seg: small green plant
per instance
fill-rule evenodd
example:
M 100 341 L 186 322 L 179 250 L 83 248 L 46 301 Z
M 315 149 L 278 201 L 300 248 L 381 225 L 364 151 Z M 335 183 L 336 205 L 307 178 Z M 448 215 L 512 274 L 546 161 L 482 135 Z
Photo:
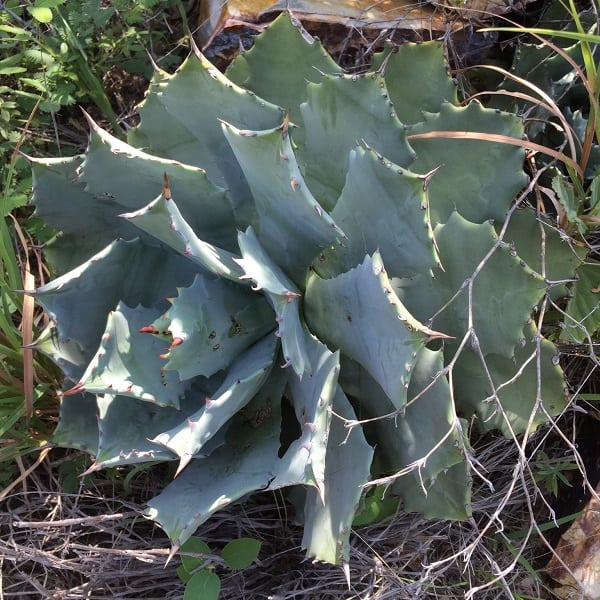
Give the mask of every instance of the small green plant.
M 182 4 L 177 0 L 146 0 L 137 3 L 130 0 L 68 2 L 61 0 L 38 0 L 31 4 L 8 0 L 0 13 L 0 44 L 3 49 L 0 67 L 0 180 L 8 192 L 0 208 L 1 215 L 6 216 L 12 209 L 26 204 L 31 191 L 31 174 L 26 160 L 14 150 L 19 147 L 24 153 L 35 154 L 57 151 L 51 132 L 55 127 L 55 116 L 61 109 L 78 104 L 86 106 L 93 105 L 119 136 L 122 128 L 105 89 L 108 78 L 116 71 L 123 82 L 138 74 L 151 77 L 152 68 L 147 59 L 148 50 L 165 53 L 154 60 L 163 66 L 176 65 L 180 59 L 172 51 L 177 42 L 169 42 L 165 28 L 152 28 L 153 18 Z
M 564 472 L 580 469 L 578 465 L 571 461 L 552 459 L 541 449 L 535 462 L 534 478 L 537 483 L 542 483 L 548 491 L 556 498 L 558 497 L 559 485 L 562 484 L 568 487 L 572 487 Z
M 181 546 L 180 553 L 182 565 L 177 569 L 177 574 L 186 585 L 184 596 L 184 600 L 217 600 L 220 594 L 221 584 L 219 576 L 215 572 L 215 566 L 219 564 L 233 570 L 240 570 L 249 567 L 258 557 L 261 546 L 261 541 L 251 538 L 241 538 L 230 541 L 222 549 L 220 558 L 216 557 L 206 543 L 196 536 L 192 536 Z

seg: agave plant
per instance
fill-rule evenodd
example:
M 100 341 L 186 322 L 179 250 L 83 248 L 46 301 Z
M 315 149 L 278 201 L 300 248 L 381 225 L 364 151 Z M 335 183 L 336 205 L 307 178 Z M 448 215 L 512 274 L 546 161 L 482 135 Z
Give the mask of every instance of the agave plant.
M 348 561 L 350 528 L 365 488 L 382 480 L 408 511 L 419 511 L 429 518 L 464 519 L 470 515 L 472 452 L 466 418 L 483 430 L 498 429 L 509 436 L 532 430 L 565 407 L 564 382 L 553 344 L 542 338 L 534 314 L 549 292 L 556 295 L 579 261 L 550 226 L 513 202 L 527 183 L 521 147 L 488 140 L 523 136 L 520 118 L 473 103 L 460 107 L 439 43 L 386 48 L 364 75 L 346 75 L 289 14 L 283 14 L 222 75 L 195 49 L 174 75 L 157 70 L 140 110 L 141 123 L 122 142 L 91 122 L 89 145 L 83 156 L 34 161 L 36 214 L 59 233 L 45 251 L 60 276 L 34 293 L 55 323 L 37 344 L 61 365 L 67 378 L 55 440 L 58 445 L 83 449 L 96 457 L 91 470 L 148 461 L 177 461 L 176 477 L 151 501 L 146 514 L 164 527 L 176 550 L 212 513 L 252 492 L 298 486 L 303 492 L 304 545 L 308 556 L 335 563 Z

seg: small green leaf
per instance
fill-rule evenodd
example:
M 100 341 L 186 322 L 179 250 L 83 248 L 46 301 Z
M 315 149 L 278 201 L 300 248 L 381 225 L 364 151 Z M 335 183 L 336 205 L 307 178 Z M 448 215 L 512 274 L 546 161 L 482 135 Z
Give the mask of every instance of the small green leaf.
M 581 210 L 581 200 L 577 197 L 574 188 L 560 175 L 558 175 L 552 179 L 552 187 L 556 194 L 558 199 L 564 210 L 569 223 L 577 225 L 578 229 L 583 233 L 585 230 L 585 226 L 579 217 L 579 214 Z
M 590 185 L 590 210 L 588 214 L 590 216 L 600 216 L 600 176 L 596 175 L 592 181 Z
M 176 572 L 181 581 L 187 584 L 191 578 L 191 576 L 181 564 L 177 569 Z
M 231 569 L 243 569 L 248 567 L 257 559 L 262 543 L 256 539 L 246 537 L 233 540 L 226 544 L 222 551 L 221 555 L 223 559 Z
M 211 571 L 204 569 L 192 576 L 186 586 L 183 598 L 183 600 L 218 600 L 221 587 L 221 583 L 219 577 Z
M 52 11 L 46 7 L 33 6 L 35 7 L 28 7 L 28 10 L 34 19 L 41 23 L 49 23 L 52 21 L 53 17 Z
M 358 510 L 353 521 L 353 527 L 382 522 L 385 519 L 395 514 L 398 508 L 399 502 L 398 498 L 386 496 L 386 486 L 381 485 L 375 487 L 361 499 Z
M 202 540 L 196 536 L 190 538 L 181 546 L 180 551 L 182 566 L 188 574 L 205 562 L 207 556 L 210 555 L 211 551 L 210 547 Z M 191 556 L 191 554 L 197 555 L 199 556 Z

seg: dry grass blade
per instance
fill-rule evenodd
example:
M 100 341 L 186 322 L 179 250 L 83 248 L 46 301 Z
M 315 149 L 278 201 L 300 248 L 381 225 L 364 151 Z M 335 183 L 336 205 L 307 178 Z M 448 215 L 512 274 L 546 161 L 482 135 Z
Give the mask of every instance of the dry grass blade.
M 20 476 L 9 484 L 5 489 L 0 492 L 0 501 L 6 498 L 11 491 L 21 483 L 25 481 L 45 459 L 51 449 L 50 447 L 43 449 L 34 463 L 28 468 L 23 471 Z
M 563 153 L 542 145 L 529 141 L 498 134 L 483 133 L 464 131 L 451 131 L 437 130 L 425 133 L 411 134 L 407 136 L 408 140 L 415 139 L 433 139 L 437 138 L 460 139 L 473 139 L 519 146 L 526 150 L 541 152 L 571 166 L 579 176 L 584 177 L 579 165 L 572 159 Z
M 258 564 L 238 573 L 216 566 L 223 585 L 222 598 L 288 600 L 311 598 L 318 600 L 396 600 L 404 598 L 447 600 L 462 599 L 469 590 L 478 588 L 477 600 L 508 598 L 534 586 L 529 595 L 540 598 L 551 597 L 503 545 L 495 530 L 502 526 L 508 538 L 515 529 L 532 527 L 527 499 L 532 489 L 529 478 L 515 478 L 514 466 L 520 459 L 520 450 L 515 441 L 489 435 L 477 441 L 475 450 L 483 468 L 493 480 L 494 491 L 479 479 L 475 483 L 473 519 L 468 522 L 429 521 L 400 511 L 389 522 L 359 528 L 353 536 L 350 567 L 351 591 L 340 568 L 307 562 L 300 547 L 301 529 L 282 517 L 283 502 L 279 496 L 264 494 L 215 515 L 196 532 L 217 554 L 228 540 L 243 536 L 255 537 L 263 542 Z M 125 500 L 109 478 L 99 478 L 81 494 L 62 494 L 55 467 L 46 460 L 30 473 L 27 493 L 9 492 L 0 508 L 0 517 L 5 533 L 0 539 L 0 554 L 4 557 L 2 591 L 9 598 L 133 598 L 180 599 L 185 585 L 177 578 L 178 556 L 165 568 L 170 542 L 152 522 L 134 518 L 160 481 L 160 473 L 144 472 L 133 481 L 134 498 Z M 533 562 L 544 546 L 535 535 L 519 543 L 526 558 Z M 472 547 L 468 561 L 463 560 L 462 548 Z M 489 582 L 497 577 L 499 584 Z
M 561 35 L 561 31 L 540 30 L 522 27 L 517 23 L 505 17 L 503 19 L 514 27 L 500 27 L 479 29 L 480 32 L 497 31 L 504 31 L 529 34 L 551 49 L 557 55 L 564 59 L 575 71 L 586 90 L 588 100 L 590 104 L 590 114 L 588 122 L 588 127 L 584 140 L 580 163 L 580 168 L 577 172 L 583 182 L 583 175 L 589 159 L 595 133 L 597 137 L 599 133 L 597 118 L 600 113 L 600 106 L 595 81 L 591 81 L 579 64 L 563 49 L 548 39 L 547 35 Z M 580 28 L 582 26 L 575 11 L 572 16 Z M 590 36 L 577 32 L 583 37 L 582 41 L 587 41 Z M 521 81 L 533 90 L 537 88 L 523 80 Z M 590 68 L 595 70 L 595 65 L 591 62 Z M 595 71 L 590 73 L 590 77 L 595 77 Z M 486 68 L 498 69 L 487 65 Z M 544 31 L 546 36 L 539 34 Z M 570 7 L 575 10 L 574 4 Z
M 27 425 L 29 425 L 33 413 L 34 395 L 34 378 L 35 374 L 33 356 L 33 351 L 30 346 L 33 342 L 34 316 L 34 298 L 30 295 L 26 293 L 23 297 L 20 328 L 22 337 L 23 374 L 25 413 Z M 24 258 L 19 257 L 22 277 L 23 290 L 31 290 L 35 288 L 35 279 L 32 273 L 28 253 L 29 244 L 27 242 L 25 235 L 16 218 L 11 214 L 14 230 L 18 237 L 22 247 Z

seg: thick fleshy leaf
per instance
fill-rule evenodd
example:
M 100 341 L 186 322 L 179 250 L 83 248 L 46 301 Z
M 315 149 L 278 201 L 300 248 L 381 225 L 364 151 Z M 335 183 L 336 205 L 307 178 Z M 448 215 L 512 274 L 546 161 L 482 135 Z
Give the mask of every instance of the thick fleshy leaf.
M 165 350 L 165 341 L 139 332 L 140 328 L 155 319 L 161 311 L 140 306 L 131 309 L 121 302 L 115 310 L 109 313 L 106 328 L 102 336 L 98 350 L 74 389 L 97 394 L 121 395 L 139 399 L 161 406 L 173 406 L 179 409 L 179 399 L 183 397 L 189 384 L 178 378 L 176 373 L 164 369 L 165 361 L 159 357 Z
M 572 244 L 569 238 L 553 226 L 548 220 L 536 215 L 531 209 L 526 208 L 512 212 L 503 240 L 510 245 L 523 260 L 534 270 L 543 275 L 550 286 L 548 292 L 551 298 L 555 300 L 567 294 L 565 283 L 571 281 L 574 273 L 584 258 L 587 249 Z M 503 223 L 495 224 L 496 231 L 500 234 Z
M 85 182 L 85 190 L 105 211 L 103 223 L 114 240 L 120 230 L 131 231 L 130 227 L 115 217 L 121 213 L 139 210 L 160 194 L 165 174 L 184 219 L 200 238 L 208 242 L 231 250 L 235 248 L 235 227 L 232 208 L 224 190 L 211 183 L 203 169 L 149 154 L 114 137 L 90 120 L 91 131 L 87 150 L 77 178 L 77 182 Z M 69 231 L 77 226 L 72 222 Z M 107 178 L 105 173 L 110 173 L 111 177 Z M 73 206 L 69 209 L 74 211 L 77 207 Z M 74 217 L 79 215 L 73 212 Z
M 227 369 L 237 356 L 275 328 L 275 315 L 264 297 L 245 288 L 235 287 L 221 280 L 210 280 L 199 274 L 190 287 L 180 288 L 176 297 L 171 300 L 172 306 L 165 316 L 169 319 L 168 331 L 172 334 L 172 346 L 166 356 L 169 360 L 164 368 L 177 370 L 182 380 L 189 379 L 198 375 L 209 377 L 220 370 Z
M 204 58 L 194 45 L 193 52 L 172 77 L 159 72 L 150 87 L 150 92 L 139 108 L 141 124 L 129 133 L 129 142 L 134 146 L 152 149 L 153 153 L 205 169 L 209 178 L 213 183 L 230 191 L 236 217 L 241 224 L 247 224 L 252 220 L 251 199 L 244 177 L 229 146 L 223 136 L 219 120 L 224 120 L 238 127 L 258 130 L 272 128 L 280 123 L 284 113 L 281 109 L 232 83 Z
M 85 185 L 77 180 L 77 172 L 83 161 L 83 155 L 68 158 L 32 159 L 33 189 L 32 203 L 35 207 L 35 216 L 43 219 L 47 227 L 63 232 L 45 247 L 45 257 L 59 275 L 67 272 L 99 252 L 114 240 L 114 229 L 106 230 L 104 213 L 111 198 L 95 203 L 93 197 L 85 191 Z M 132 237 L 136 235 L 133 228 L 129 227 L 129 232 L 121 231 L 122 237 Z M 56 202 L 56 198 L 60 198 L 61 202 Z
M 175 426 L 182 420 L 182 414 L 191 414 L 204 396 L 197 390 L 188 393 L 181 403 L 181 411 L 171 407 L 157 407 L 143 401 L 123 396 L 113 396 L 109 395 L 99 396 L 97 400 L 99 437 L 96 461 L 87 472 L 92 472 L 102 468 L 160 460 L 177 460 L 177 456 L 168 449 L 151 441 L 153 437 L 170 425 Z M 202 450 L 199 457 L 208 456 L 216 448 L 224 443 L 224 432 L 219 431 Z
M 226 250 L 214 246 L 198 238 L 192 227 L 186 222 L 173 199 L 163 194 L 146 206 L 134 212 L 119 215 L 137 228 L 159 240 L 180 254 L 185 256 L 199 265 L 207 272 L 237 282 L 242 274 L 235 262 L 236 255 Z
M 315 263 L 315 268 L 322 277 L 335 276 L 359 264 L 366 254 L 371 254 L 377 250 L 381 253 L 387 272 L 392 276 L 410 276 L 428 271 L 439 262 L 433 241 L 433 232 L 429 221 L 425 179 L 401 168 L 369 149 L 357 148 L 350 153 L 346 183 L 331 216 L 348 237 L 344 243 L 324 252 Z
M 589 260 L 577 269 L 577 280 L 573 286 L 573 294 L 568 303 L 566 310 L 566 316 L 563 329 L 560 336 L 562 341 L 581 343 L 587 341 L 588 337 L 594 335 L 600 326 L 600 281 L 599 272 L 600 262 Z
M 307 184 L 322 206 L 329 211 L 333 208 L 344 186 L 348 165 L 349 152 L 359 143 L 365 142 L 389 160 L 405 168 L 415 159 L 414 153 L 407 141 L 405 128 L 396 116 L 388 95 L 384 79 L 380 74 L 371 73 L 365 75 L 323 76 L 320 83 L 307 85 L 307 101 L 300 106 L 305 128 L 305 146 L 300 155 L 304 164 Z
M 485 355 L 485 368 L 480 357 L 469 349 L 464 349 L 454 368 L 457 408 L 465 414 L 475 413 L 479 416 L 478 425 L 485 430 L 499 430 L 508 437 L 524 432 L 531 422 L 531 431 L 563 411 L 566 405 L 566 396 L 564 388 L 564 377 L 560 368 L 556 346 L 545 339 L 539 339 L 539 351 L 536 340 L 539 336 L 532 324 L 526 328 L 525 333 L 512 358 L 495 355 Z
M 303 286 L 309 265 L 320 251 L 343 237 L 343 233 L 315 199 L 307 187 L 295 157 L 286 120 L 279 128 L 262 131 L 242 131 L 224 122 L 223 131 L 235 154 L 252 190 L 258 218 L 257 236 L 261 244 L 271 257 L 297 285 Z M 268 178 L 263 173 L 270 173 Z
M 202 448 L 219 430 L 230 419 L 256 395 L 267 378 L 273 365 L 278 339 L 273 335 L 269 335 L 250 348 L 233 361 L 221 386 L 211 397 L 206 396 L 204 406 L 187 417 L 176 426 L 155 436 L 152 441 L 168 448 L 181 458 L 178 474 Z
M 423 322 L 431 322 L 433 327 L 461 341 L 471 325 L 483 354 L 496 353 L 512 358 L 514 349 L 521 339 L 523 328 L 529 319 L 531 312 L 545 294 L 546 284 L 541 276 L 528 267 L 509 244 L 499 242 L 497 234 L 491 224 L 473 224 L 454 212 L 445 225 L 438 225 L 434 233 L 443 268 L 434 270 L 434 275 L 420 275 L 411 279 L 393 280 L 394 289 L 410 311 Z M 471 297 L 469 293 L 468 279 L 473 281 Z M 496 244 L 498 248 L 490 255 Z
M 51 322 L 42 332 L 31 347 L 50 357 L 61 369 L 68 379 L 74 382 L 80 379 L 87 365 L 87 361 L 80 345 L 76 340 L 60 338 L 58 330 Z
M 285 363 L 291 365 L 296 374 L 301 378 L 306 371 L 311 372 L 311 364 L 307 352 L 305 341 L 305 326 L 300 316 L 301 294 L 294 284 L 270 258 L 260 245 L 251 227 L 245 233 L 239 232 L 238 236 L 240 249 L 244 258 L 237 261 L 244 271 L 244 279 L 251 279 L 254 284 L 253 288 L 262 290 L 270 302 L 276 314 L 276 320 L 279 326 L 277 334 L 281 339 Z
M 308 488 L 305 503 L 305 523 L 302 544 L 307 551 L 307 556 L 334 564 L 347 563 L 349 559 L 350 549 L 349 539 L 353 520 L 363 491 L 362 486 L 369 480 L 373 450 L 365 439 L 361 428 L 357 427 L 347 430 L 344 420 L 354 421 L 356 416 L 352 407 L 339 385 L 333 399 L 333 411 L 335 415 L 332 419 L 330 434 L 327 447 L 324 487 L 322 491 L 325 502 L 315 488 Z
M 420 353 L 411 378 L 408 393 L 408 404 L 399 415 L 378 384 L 358 364 L 345 360 L 342 365 L 341 382 L 351 396 L 360 402 L 361 413 L 359 418 L 372 420 L 365 426 L 367 438 L 376 444 L 376 461 L 381 472 L 388 475 L 392 493 L 402 496 L 405 510 L 427 513 L 430 518 L 452 519 L 465 518 L 465 506 L 470 504 L 470 485 L 450 487 L 443 492 L 448 494 L 447 502 L 438 502 L 439 498 L 429 492 L 439 478 L 456 465 L 465 462 L 464 451 L 466 447 L 462 432 L 467 425 L 457 418 L 451 390 L 447 378 L 441 374 L 444 364 L 443 352 L 425 348 Z M 465 463 L 464 473 L 468 471 Z
M 418 44 L 404 43 L 393 48 L 389 46 L 382 52 L 374 56 L 372 70 L 383 72 L 388 92 L 398 118 L 404 123 L 413 124 L 422 120 L 424 112 L 439 112 L 441 105 L 447 101 L 457 106 L 457 87 L 448 73 L 444 55 L 444 45 L 440 43 Z
M 333 398 L 337 391 L 337 379 L 339 371 L 339 352 L 331 353 L 326 346 L 309 334 L 305 333 L 305 345 L 310 363 L 310 373 L 301 379 L 292 372 L 288 378 L 288 384 L 291 395 L 291 399 L 301 431 L 300 436 L 289 446 L 279 466 L 277 475 L 270 484 L 273 489 L 294 484 L 308 484 L 315 487 L 322 501 L 325 502 L 325 481 L 326 459 Z
M 228 67 L 226 74 L 231 80 L 271 102 L 289 111 L 291 121 L 300 126 L 302 122 L 299 106 L 306 98 L 306 82 L 319 82 L 323 73 L 328 74 L 340 73 L 341 69 L 324 49 L 319 40 L 312 37 L 292 15 L 283 13 L 269 25 L 268 35 L 256 37 L 255 43 L 249 51 L 238 55 Z M 301 127 L 294 135 L 295 140 L 300 144 L 305 134 Z M 285 47 L 285 53 L 280 51 Z M 269 64 L 268 69 L 263 66 Z
M 454 211 L 458 211 L 466 219 L 478 223 L 491 219 L 502 220 L 518 193 L 527 184 L 527 177 L 522 169 L 525 156 L 524 149 L 518 146 L 485 139 L 485 134 L 501 135 L 520 140 L 523 134 L 523 123 L 518 116 L 484 108 L 475 101 L 464 107 L 457 107 L 449 103 L 443 104 L 438 114 L 426 114 L 422 122 L 410 128 L 408 138 L 418 157 L 410 169 L 420 173 L 428 173 L 439 168 L 428 183 L 431 218 L 434 226 L 438 223 L 445 223 Z M 483 135 L 483 139 L 474 139 L 458 134 L 458 138 L 448 138 L 434 133 L 439 131 L 464 132 Z M 432 138 L 418 138 L 414 135 L 432 134 Z
M 332 279 L 325 280 L 313 275 L 309 281 L 305 299 L 305 316 L 311 331 L 331 348 L 337 349 L 362 365 L 380 385 L 396 408 L 404 406 L 413 367 L 428 338 L 444 336 L 425 327 L 412 316 L 393 292 L 379 253 L 375 253 L 372 258 L 367 256 L 361 265 Z
M 275 473 L 278 458 L 281 417 L 281 396 L 286 381 L 282 371 L 275 371 L 263 389 L 245 408 L 244 412 L 236 415 L 225 444 L 212 453 L 209 460 L 196 458 L 163 492 L 148 503 L 146 515 L 159 523 L 172 541 L 175 548 L 179 548 L 194 532 L 199 525 L 205 521 L 216 511 L 229 505 L 246 494 L 267 487 Z M 256 413 L 260 415 L 260 419 L 248 418 Z
M 90 394 L 78 394 L 70 396 L 62 396 L 60 400 L 60 415 L 59 422 L 52 438 L 53 442 L 62 447 L 78 449 L 96 455 L 98 446 L 98 414 L 95 395 Z
M 442 471 L 434 478 L 426 482 L 425 486 L 426 494 L 420 484 L 413 479 L 403 478 L 393 484 L 390 493 L 398 493 L 404 497 L 404 511 L 422 514 L 426 519 L 467 520 L 472 515 L 472 508 L 470 502 L 471 496 L 472 478 L 469 467 L 465 460 Z
M 130 306 L 166 306 L 165 298 L 175 292 L 176 285 L 190 284 L 195 274 L 192 263 L 186 259 L 156 246 L 149 246 L 139 240 L 127 241 L 118 240 L 112 243 L 80 266 L 37 289 L 35 293 L 36 299 L 45 309 L 57 325 L 60 340 L 77 343 L 86 362 L 91 360 L 99 345 L 108 314 L 121 301 Z

